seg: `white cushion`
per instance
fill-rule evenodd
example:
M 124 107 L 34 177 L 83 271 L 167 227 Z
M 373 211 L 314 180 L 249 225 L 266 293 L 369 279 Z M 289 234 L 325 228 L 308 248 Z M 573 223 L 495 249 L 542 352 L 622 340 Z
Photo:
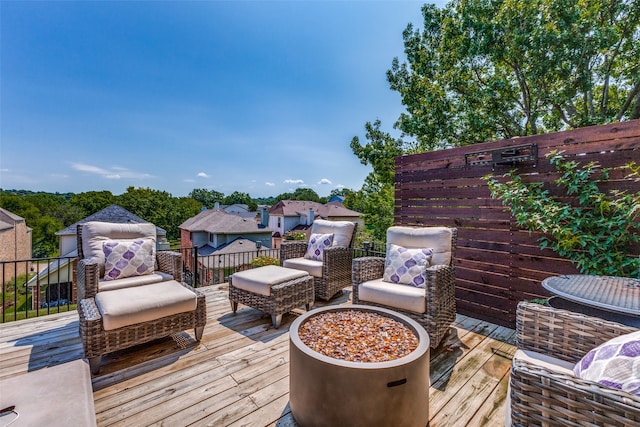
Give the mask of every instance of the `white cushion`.
M 385 282 L 408 285 L 421 288 L 426 288 L 425 270 L 430 264 L 433 252 L 430 248 L 412 249 L 390 244 L 385 259 L 385 268 L 383 274 L 383 279 Z
M 164 317 L 195 310 L 197 305 L 197 297 L 195 293 L 175 281 L 171 280 L 148 285 L 130 287 L 108 291 L 98 292 L 95 298 L 96 304 L 103 318 L 103 325 L 105 330 L 112 330 L 131 325 L 159 319 Z
M 304 258 L 291 258 L 293 259 L 288 259 L 283 262 L 283 267 L 300 270 L 302 270 L 314 277 L 322 278 L 323 268 L 323 261 L 317 261 Z
M 304 256 L 304 258 L 313 260 L 318 261 L 323 261 L 323 257 L 324 249 L 331 247 L 333 242 L 334 236 L 333 234 L 318 234 L 312 233 L 308 243 L 308 247 Z
M 163 281 L 173 280 L 173 276 L 169 274 L 160 271 L 156 271 L 149 275 L 129 277 L 115 280 L 108 280 L 100 279 L 98 282 L 98 288 L 99 292 L 124 288 L 128 287 L 146 285 L 156 283 Z
M 355 223 L 348 221 L 331 221 L 318 219 L 314 221 L 311 232 L 313 234 L 333 234 L 334 237 L 332 246 L 345 247 L 349 247 L 351 242 L 353 233 L 355 228 Z
M 422 248 L 431 248 L 433 252 L 431 265 L 449 265 L 451 261 L 452 245 L 452 232 L 450 228 L 444 227 L 416 227 L 394 226 L 387 229 L 387 252 L 389 249 L 389 245 L 393 244 L 407 248 L 419 249 Z
M 425 289 L 416 287 L 390 283 L 386 282 L 381 279 L 369 280 L 358 285 L 358 299 L 361 301 L 367 301 L 409 311 L 417 313 L 424 313 L 426 309 L 426 304 Z
M 573 376 L 573 370 L 574 364 L 570 362 L 550 356 L 532 351 L 519 349 L 514 353 L 513 360 L 522 360 L 535 365 L 546 368 L 553 371 Z
M 232 275 L 232 283 L 234 287 L 258 294 L 267 296 L 271 295 L 271 286 L 287 281 L 293 280 L 302 277 L 307 276 L 307 272 L 303 271 L 280 267 L 278 266 L 270 265 L 253 269 L 237 272 Z
M 638 331 L 613 338 L 590 351 L 576 364 L 573 370 L 574 374 L 583 379 L 593 381 L 607 387 L 625 391 L 640 397 L 640 331 Z
M 152 239 L 155 245 L 156 239 L 156 226 L 150 223 L 112 223 L 91 221 L 84 224 L 82 230 L 82 249 L 85 258 L 93 258 L 98 264 L 100 268 L 100 277 L 104 276 L 104 272 L 105 258 L 103 250 L 103 245 L 104 241 L 144 238 Z

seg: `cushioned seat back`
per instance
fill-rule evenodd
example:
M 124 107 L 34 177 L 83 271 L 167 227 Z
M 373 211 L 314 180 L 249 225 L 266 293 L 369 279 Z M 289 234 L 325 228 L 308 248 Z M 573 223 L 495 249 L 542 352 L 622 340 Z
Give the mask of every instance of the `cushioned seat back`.
M 387 253 L 389 250 L 389 245 L 393 244 L 411 249 L 432 248 L 433 254 L 430 265 L 438 265 L 442 264 L 447 265 L 451 265 L 452 247 L 452 229 L 445 227 L 418 227 L 392 226 L 387 231 Z
M 333 234 L 334 236 L 332 246 L 351 247 L 353 241 L 353 237 L 356 224 L 349 221 L 331 221 L 318 219 L 314 221 L 311 232 L 313 234 Z
M 82 225 L 82 258 L 94 258 L 100 266 L 100 276 L 104 275 L 105 257 L 103 247 L 104 242 L 110 240 L 130 240 L 142 238 L 147 239 L 152 239 L 155 247 L 156 237 L 156 226 L 150 223 L 118 223 L 96 222 L 87 222 Z

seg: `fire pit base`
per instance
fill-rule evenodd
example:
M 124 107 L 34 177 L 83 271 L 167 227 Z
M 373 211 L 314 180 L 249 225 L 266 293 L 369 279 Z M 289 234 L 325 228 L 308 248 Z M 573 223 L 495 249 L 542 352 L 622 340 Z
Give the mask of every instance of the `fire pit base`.
M 387 309 L 361 305 L 319 308 L 306 313 L 294 321 L 290 329 L 290 407 L 296 422 L 303 427 L 320 426 L 427 426 L 429 419 L 429 338 L 425 330 L 412 319 Z M 342 311 L 346 310 L 363 310 L 387 316 L 408 326 L 418 337 L 418 347 L 407 356 L 390 361 L 365 363 L 348 361 L 327 357 L 310 349 L 300 339 L 298 332 L 301 325 L 312 316 L 329 311 Z

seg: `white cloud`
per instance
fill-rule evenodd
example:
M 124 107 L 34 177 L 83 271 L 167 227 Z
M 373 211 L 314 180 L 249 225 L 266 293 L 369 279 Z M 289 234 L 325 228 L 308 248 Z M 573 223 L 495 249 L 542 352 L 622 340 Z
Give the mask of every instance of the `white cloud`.
M 10 171 L 10 170 L 6 168 L 2 168 L 1 170 L 0 168 L 0 172 L 1 172 L 5 173 Z
M 194 179 L 184 179 L 183 182 L 193 183 L 196 182 Z
M 119 179 L 123 178 L 136 179 L 142 179 L 151 178 L 154 176 L 147 173 L 132 171 L 126 168 L 117 166 L 111 167 L 111 171 L 97 166 L 81 163 L 72 163 L 72 168 L 79 171 L 91 173 L 103 176 L 104 178 L 111 179 Z
M 345 188 L 345 185 L 341 184 L 339 184 L 335 186 L 335 188 L 340 189 Z
M 200 172 L 196 175 L 199 177 L 204 178 L 209 178 L 210 176 L 204 172 Z
M 274 187 L 275 185 L 275 183 L 271 182 L 265 182 L 265 185 L 270 187 Z
M 323 185 L 329 185 L 333 183 L 329 180 L 330 179 L 325 178 L 321 179 L 318 183 L 318 184 Z
M 293 184 L 300 185 L 304 184 L 304 180 L 300 179 L 287 179 L 283 181 L 285 182 L 283 183 L 288 184 Z

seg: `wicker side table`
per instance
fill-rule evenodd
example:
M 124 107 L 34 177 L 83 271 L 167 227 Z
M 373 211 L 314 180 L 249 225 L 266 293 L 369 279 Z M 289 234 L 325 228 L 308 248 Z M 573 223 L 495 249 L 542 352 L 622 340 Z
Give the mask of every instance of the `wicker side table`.
M 238 303 L 263 311 L 271 315 L 272 321 L 275 328 L 280 326 L 283 314 L 293 309 L 304 305 L 307 311 L 312 307 L 315 299 L 313 277 L 306 272 L 277 266 L 266 266 L 235 273 L 229 277 L 229 297 L 233 313 L 237 311 Z

